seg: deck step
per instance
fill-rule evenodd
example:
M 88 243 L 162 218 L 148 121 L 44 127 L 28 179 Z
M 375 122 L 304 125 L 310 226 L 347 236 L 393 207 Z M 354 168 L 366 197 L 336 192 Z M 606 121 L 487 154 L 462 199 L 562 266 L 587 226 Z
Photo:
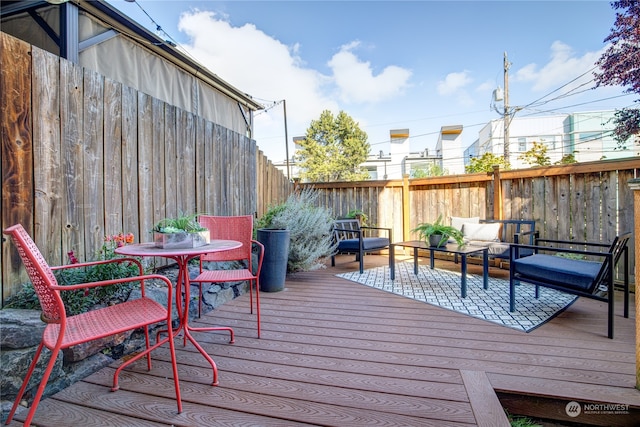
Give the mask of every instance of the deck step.
M 478 426 L 497 427 L 509 427 L 510 423 L 500 402 L 485 372 L 481 371 L 463 370 L 459 370 L 468 395 L 471 406 Z

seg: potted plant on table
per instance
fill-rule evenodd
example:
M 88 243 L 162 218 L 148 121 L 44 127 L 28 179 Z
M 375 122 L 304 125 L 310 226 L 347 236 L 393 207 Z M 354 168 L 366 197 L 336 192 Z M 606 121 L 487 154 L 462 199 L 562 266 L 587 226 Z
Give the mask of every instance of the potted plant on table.
M 190 215 L 181 215 L 175 218 L 166 218 L 156 223 L 153 229 L 155 246 L 166 249 L 193 248 L 205 245 L 210 242 L 210 234 L 209 230 L 198 223 L 196 214 Z
M 462 232 L 454 227 L 442 223 L 442 215 L 440 215 L 434 223 L 421 223 L 411 232 L 417 232 L 421 240 L 423 240 L 431 246 L 438 247 L 445 245 L 452 238 L 460 246 L 464 245 L 464 240 Z

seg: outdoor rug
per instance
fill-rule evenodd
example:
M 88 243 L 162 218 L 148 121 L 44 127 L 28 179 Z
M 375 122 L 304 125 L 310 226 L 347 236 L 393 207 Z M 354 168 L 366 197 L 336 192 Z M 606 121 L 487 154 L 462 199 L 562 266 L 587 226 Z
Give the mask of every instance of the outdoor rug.
M 362 275 L 357 271 L 336 275 L 339 277 L 368 286 L 420 301 L 522 331 L 529 332 L 547 322 L 572 304 L 578 297 L 549 289 L 540 287 L 540 299 L 535 299 L 535 286 L 527 284 L 519 285 L 516 294 L 516 312 L 509 312 L 509 281 L 490 277 L 488 291 L 483 288 L 482 275 L 467 274 L 467 298 L 460 298 L 461 284 L 461 273 L 440 269 L 431 269 L 426 265 L 420 265 L 418 276 L 413 273 L 413 260 L 395 263 L 395 281 L 390 281 L 389 266 L 378 267 L 365 270 Z

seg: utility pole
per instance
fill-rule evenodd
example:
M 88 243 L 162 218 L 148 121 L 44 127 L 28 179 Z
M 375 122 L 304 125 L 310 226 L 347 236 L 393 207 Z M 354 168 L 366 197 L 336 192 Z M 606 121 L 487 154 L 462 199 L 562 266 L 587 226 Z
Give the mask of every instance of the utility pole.
M 510 141 L 509 130 L 510 122 L 509 99 L 508 76 L 508 71 L 510 65 L 507 58 L 507 53 L 505 50 L 504 55 L 504 114 L 503 118 L 504 136 L 504 158 L 507 163 L 509 163 L 510 153 Z
M 287 178 L 289 181 L 291 180 L 290 175 L 289 154 L 288 143 L 287 116 L 286 111 L 286 100 L 283 100 L 284 121 L 285 133 L 285 142 L 286 158 Z

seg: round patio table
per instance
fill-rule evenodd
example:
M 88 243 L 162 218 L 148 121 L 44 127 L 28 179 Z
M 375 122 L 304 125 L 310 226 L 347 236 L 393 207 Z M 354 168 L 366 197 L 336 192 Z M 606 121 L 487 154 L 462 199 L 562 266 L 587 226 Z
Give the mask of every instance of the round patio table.
M 194 328 L 189 325 L 190 280 L 188 267 L 189 261 L 203 254 L 235 249 L 242 246 L 241 242 L 230 240 L 211 240 L 209 244 L 193 248 L 164 248 L 156 247 L 154 242 L 148 243 L 130 244 L 115 249 L 115 253 L 126 256 L 141 257 L 162 257 L 175 260 L 178 266 L 178 273 L 176 281 L 176 304 L 179 320 L 179 327 L 172 332 L 175 338 L 182 330 L 184 333 L 184 345 L 188 339 L 212 366 L 213 374 L 213 385 L 218 385 L 217 367 L 213 360 L 191 334 L 191 331 L 208 330 L 212 328 Z M 216 328 L 230 331 L 230 343 L 235 342 L 232 328 Z M 184 288 L 184 306 L 178 301 L 178 296 L 182 294 L 182 288 Z

